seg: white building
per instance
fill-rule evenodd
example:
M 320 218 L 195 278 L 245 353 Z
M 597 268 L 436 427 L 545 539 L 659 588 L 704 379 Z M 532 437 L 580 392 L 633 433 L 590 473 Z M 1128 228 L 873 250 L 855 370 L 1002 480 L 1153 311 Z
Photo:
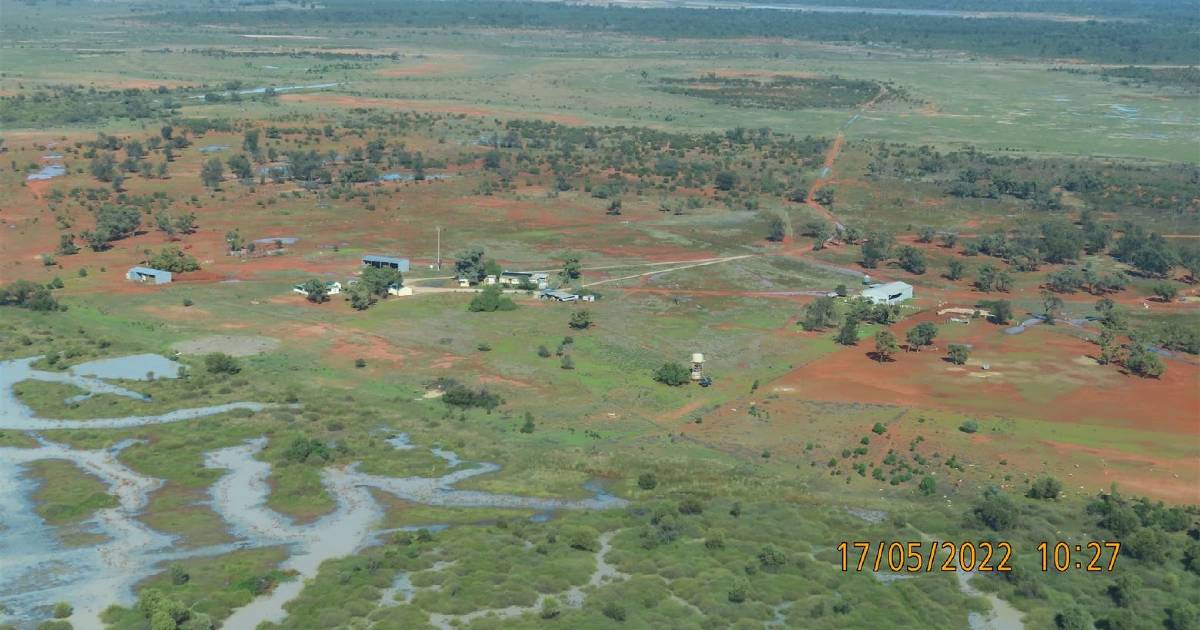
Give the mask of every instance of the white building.
M 884 284 L 875 284 L 861 291 L 861 296 L 875 304 L 896 304 L 913 298 L 913 287 L 907 283 L 898 281 Z
M 333 281 L 326 281 L 325 285 L 327 289 L 327 295 L 335 295 L 340 294 L 343 285 L 339 282 Z M 294 292 L 307 297 L 308 293 L 305 289 L 303 284 L 298 284 L 293 287 L 293 292 Z

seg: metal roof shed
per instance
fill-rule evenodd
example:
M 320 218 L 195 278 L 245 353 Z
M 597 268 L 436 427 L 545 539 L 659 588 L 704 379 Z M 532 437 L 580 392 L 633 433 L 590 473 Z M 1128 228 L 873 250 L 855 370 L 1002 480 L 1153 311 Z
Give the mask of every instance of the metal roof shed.
M 140 266 L 135 266 L 130 268 L 126 275 L 128 280 L 150 284 L 165 284 L 172 282 L 172 272 Z
M 870 301 L 875 304 L 896 304 L 913 298 L 913 287 L 907 283 L 898 281 L 874 285 L 862 290 L 861 295 Z
M 380 268 L 389 267 L 404 272 L 408 272 L 410 268 L 410 263 L 409 259 L 382 255 L 366 255 L 362 257 L 362 264 Z

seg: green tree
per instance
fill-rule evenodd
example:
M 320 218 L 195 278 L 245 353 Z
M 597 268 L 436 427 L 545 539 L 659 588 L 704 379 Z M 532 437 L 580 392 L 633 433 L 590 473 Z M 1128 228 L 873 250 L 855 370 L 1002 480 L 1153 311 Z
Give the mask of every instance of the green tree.
M 1016 525 L 1018 514 L 1018 507 L 1010 497 L 994 487 L 988 487 L 973 507 L 971 513 L 979 522 L 995 531 L 1002 531 L 1010 529 Z
M 643 490 L 652 490 L 656 488 L 658 483 L 655 473 L 650 472 L 639 474 L 637 482 L 638 487 Z
M 570 318 L 569 326 L 574 329 L 588 329 L 593 323 L 590 312 L 586 309 L 582 309 L 573 312 Z
M 835 323 L 837 319 L 835 300 L 827 296 L 822 296 L 813 301 L 805 307 L 804 315 L 801 323 L 806 330 L 822 330 Z
M 455 269 L 458 276 L 466 278 L 472 283 L 477 283 L 482 281 L 486 275 L 483 248 L 477 247 L 472 247 L 459 253 L 456 258 L 455 263 Z
M 205 366 L 208 373 L 217 374 L 231 375 L 240 372 L 241 368 L 236 359 L 228 354 L 216 352 L 218 353 L 211 353 L 205 356 Z
M 780 216 L 772 216 L 768 223 L 768 231 L 767 240 L 774 242 L 782 242 L 786 236 L 786 223 Z
M 965 267 L 964 263 L 956 259 L 951 259 L 948 264 L 946 276 L 947 279 L 954 281 L 960 280 L 965 275 Z
M 930 322 L 922 322 L 909 330 L 906 335 L 906 340 L 909 350 L 919 350 L 924 346 L 931 345 L 938 332 L 937 326 Z
M 857 345 L 858 341 L 858 320 L 853 317 L 847 317 L 842 327 L 839 331 L 835 339 L 838 344 L 849 346 Z
M 963 344 L 950 344 L 948 351 L 949 358 L 956 365 L 965 365 L 968 360 L 970 351 L 969 347 Z
M 927 269 L 924 253 L 920 250 L 911 246 L 904 246 L 898 249 L 897 255 L 900 266 L 907 271 L 916 275 L 921 275 L 925 273 Z
M 996 324 L 1005 325 L 1011 321 L 1013 314 L 1011 304 L 1007 300 L 980 301 L 980 306 L 988 310 L 989 314 L 989 320 Z
M 919 484 L 918 488 L 922 495 L 931 496 L 936 493 L 936 481 L 934 477 L 928 475 L 923 477 Z
M 225 240 L 228 246 L 230 252 L 238 252 L 242 250 L 245 244 L 243 239 L 237 229 L 235 229 L 228 232 L 225 236 Z
M 219 158 L 213 157 L 204 163 L 202 167 L 200 176 L 203 186 L 214 189 L 218 189 L 224 176 L 224 168 Z
M 1073 606 L 1056 614 L 1055 619 L 1055 627 L 1059 630 L 1093 630 L 1093 621 L 1091 615 L 1084 609 L 1078 606 Z
M 511 298 L 504 296 L 499 288 L 495 285 L 489 285 L 472 299 L 468 306 L 469 312 L 486 312 L 507 311 L 516 310 L 516 305 Z
M 377 300 L 376 296 L 369 287 L 360 282 L 347 288 L 345 292 L 345 298 L 355 310 L 365 310 L 374 304 Z
M 61 255 L 71 255 L 75 254 L 79 251 L 79 247 L 75 245 L 74 239 L 74 235 L 69 233 L 60 234 L 60 243 L 57 252 Z
M 1044 476 L 1035 480 L 1026 494 L 1027 497 L 1035 499 L 1057 499 L 1062 489 L 1062 483 L 1054 477 Z
M 869 234 L 861 246 L 862 254 L 862 263 L 864 267 L 871 268 L 877 267 L 879 263 L 890 258 L 892 246 L 894 242 L 894 237 L 889 233 L 881 231 L 876 231 Z
M 323 303 L 329 301 L 329 289 L 325 282 L 315 278 L 312 278 L 303 283 L 301 287 L 305 293 L 307 301 L 317 304 Z
M 1043 312 L 1046 318 L 1047 323 L 1053 324 L 1058 319 L 1064 304 L 1062 299 L 1054 293 L 1046 290 L 1042 290 L 1041 295 L 1043 306 Z
M 1124 361 L 1125 367 L 1135 375 L 1146 378 L 1157 378 L 1161 376 L 1165 369 L 1157 355 L 1147 350 L 1142 343 L 1133 343 Z
M 570 281 L 579 279 L 582 274 L 582 267 L 580 257 L 576 254 L 570 254 L 564 257 L 562 270 L 560 274 L 564 281 Z
M 1178 293 L 1178 287 L 1169 281 L 1157 282 L 1153 287 L 1154 295 L 1164 302 L 1170 302 L 1175 299 Z
M 163 233 L 169 238 L 173 239 L 176 235 L 176 226 L 174 222 L 166 211 L 161 211 L 156 215 L 155 220 L 156 228 Z
M 159 253 L 147 261 L 148 265 L 153 268 L 178 273 L 194 271 L 201 269 L 198 261 L 193 257 L 185 253 L 175 246 L 169 246 L 163 248 Z
M 250 180 L 253 176 L 253 168 L 249 159 L 244 155 L 238 155 L 232 156 L 227 160 L 227 164 L 232 174 L 239 180 Z
M 896 337 L 890 330 L 883 328 L 878 331 L 875 336 L 875 352 L 876 360 L 880 362 L 890 361 L 892 357 L 899 349 Z
M 714 184 L 717 189 L 723 191 L 729 191 L 735 188 L 738 183 L 738 178 L 737 174 L 729 170 L 722 170 L 717 173 L 714 180 Z
M 680 363 L 670 362 L 663 365 L 654 372 L 654 380 L 671 386 L 680 386 L 689 382 L 690 376 L 690 371 Z
M 370 295 L 381 297 L 388 295 L 388 288 L 393 284 L 399 287 L 403 287 L 403 275 L 399 270 L 389 267 L 377 267 L 369 266 L 364 268 L 359 279 L 359 285 L 364 287 Z

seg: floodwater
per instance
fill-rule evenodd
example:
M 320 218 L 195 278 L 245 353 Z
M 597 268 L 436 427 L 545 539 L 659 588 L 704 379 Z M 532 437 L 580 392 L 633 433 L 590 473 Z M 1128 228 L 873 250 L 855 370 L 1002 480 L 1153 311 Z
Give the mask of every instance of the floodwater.
M 57 177 L 63 176 L 67 173 L 65 167 L 61 164 L 47 164 L 38 171 L 27 176 L 28 181 L 48 180 Z
M 415 175 L 410 173 L 400 173 L 386 173 L 379 176 L 379 181 L 392 182 L 400 181 L 407 182 L 415 181 Z M 439 173 L 428 173 L 423 176 L 425 181 L 447 180 L 451 178 L 451 174 Z
M 991 593 L 983 592 L 970 585 L 969 579 L 973 573 L 958 570 L 956 574 L 960 591 L 966 595 L 986 598 L 993 607 L 989 614 L 969 613 L 968 622 L 970 630 L 1024 630 L 1023 613 L 1014 607 L 1008 602 Z
M 256 458 L 267 443 L 265 436 L 204 454 L 205 467 L 227 471 L 209 487 L 209 506 L 224 520 L 235 543 L 176 550 L 174 537 L 152 529 L 138 518 L 152 494 L 164 481 L 139 474 L 118 459 L 123 450 L 139 442 L 127 440 L 102 450 L 77 450 L 32 433 L 39 443 L 35 448 L 0 447 L 0 533 L 0 622 L 31 628 L 48 617 L 55 602 L 68 601 L 75 609 L 68 621 L 77 629 L 103 628 L 99 614 L 111 604 L 133 605 L 133 586 L 179 559 L 226 554 L 239 549 L 284 546 L 292 552 L 279 568 L 297 575 L 239 609 L 223 625 L 227 628 L 253 628 L 264 621 L 279 622 L 286 616 L 284 605 L 296 597 L 325 560 L 345 556 L 377 541 L 383 509 L 369 492 L 372 487 L 411 501 L 437 506 L 527 508 L 546 513 L 558 510 L 609 509 L 627 505 L 594 482 L 584 486 L 594 496 L 578 500 L 520 496 L 454 488 L 462 481 L 501 470 L 496 463 L 479 462 L 469 465 L 453 452 L 433 447 L 429 451 L 445 460 L 453 471 L 439 477 L 394 478 L 360 473 L 356 464 L 322 471 L 322 483 L 337 503 L 334 512 L 303 526 L 267 507 L 271 464 Z M 86 363 L 58 373 L 32 368 L 37 356 L 0 362 L 0 430 L 35 431 L 70 428 L 113 429 L 187 420 L 237 409 L 261 410 L 273 405 L 246 402 L 172 411 L 165 414 L 89 420 L 57 420 L 40 418 L 13 394 L 12 385 L 30 379 L 69 383 L 91 393 L 109 393 L 144 400 L 145 395 L 103 380 L 178 376 L 178 364 L 157 355 L 137 355 Z M 36 513 L 32 497 L 38 485 L 26 475 L 29 463 L 47 459 L 68 460 L 106 485 L 119 504 L 96 512 L 84 527 L 102 536 L 102 543 L 66 549 Z M 615 569 L 603 561 L 611 534 L 602 543 L 594 582 L 616 576 Z M 402 432 L 387 440 L 399 451 L 416 449 Z M 391 596 L 407 602 L 411 588 L 398 578 Z M 574 588 L 566 599 L 582 601 L 582 592 Z

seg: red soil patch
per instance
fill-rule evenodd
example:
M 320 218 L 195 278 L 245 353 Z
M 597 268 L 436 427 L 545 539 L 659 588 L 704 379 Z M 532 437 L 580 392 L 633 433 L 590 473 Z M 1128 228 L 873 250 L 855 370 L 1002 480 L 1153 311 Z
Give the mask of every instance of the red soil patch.
M 995 362 L 991 375 L 977 380 L 968 374 L 982 372 L 968 365 L 964 371 L 948 371 L 952 366 L 943 360 L 944 351 L 901 352 L 893 362 L 881 364 L 867 357 L 874 345 L 870 338 L 789 373 L 773 384 L 794 387 L 802 398 L 828 401 L 881 403 L 904 406 L 940 408 L 967 413 L 991 413 L 1061 422 L 1114 425 L 1156 431 L 1195 435 L 1200 427 L 1200 369 L 1193 365 L 1171 361 L 1161 380 L 1119 375 L 1114 366 L 1079 369 L 1074 360 L 1095 354 L 1096 347 L 1076 338 L 1035 328 L 1023 334 L 1036 336 L 1036 358 L 1022 357 L 1041 378 L 1059 380 L 1064 390 L 1048 400 L 1023 394 L 1021 384 L 1029 385 L 1033 377 L 1013 368 L 1005 375 L 1005 356 L 1014 345 L 1029 342 L 1004 335 L 999 327 L 974 322 L 962 342 L 973 344 L 972 356 Z M 941 322 L 941 318 L 927 312 L 892 328 L 902 341 L 907 330 L 921 321 Z
M 461 71 L 470 67 L 460 61 L 427 61 L 412 65 L 380 69 L 379 75 L 391 78 L 401 78 L 427 76 Z

